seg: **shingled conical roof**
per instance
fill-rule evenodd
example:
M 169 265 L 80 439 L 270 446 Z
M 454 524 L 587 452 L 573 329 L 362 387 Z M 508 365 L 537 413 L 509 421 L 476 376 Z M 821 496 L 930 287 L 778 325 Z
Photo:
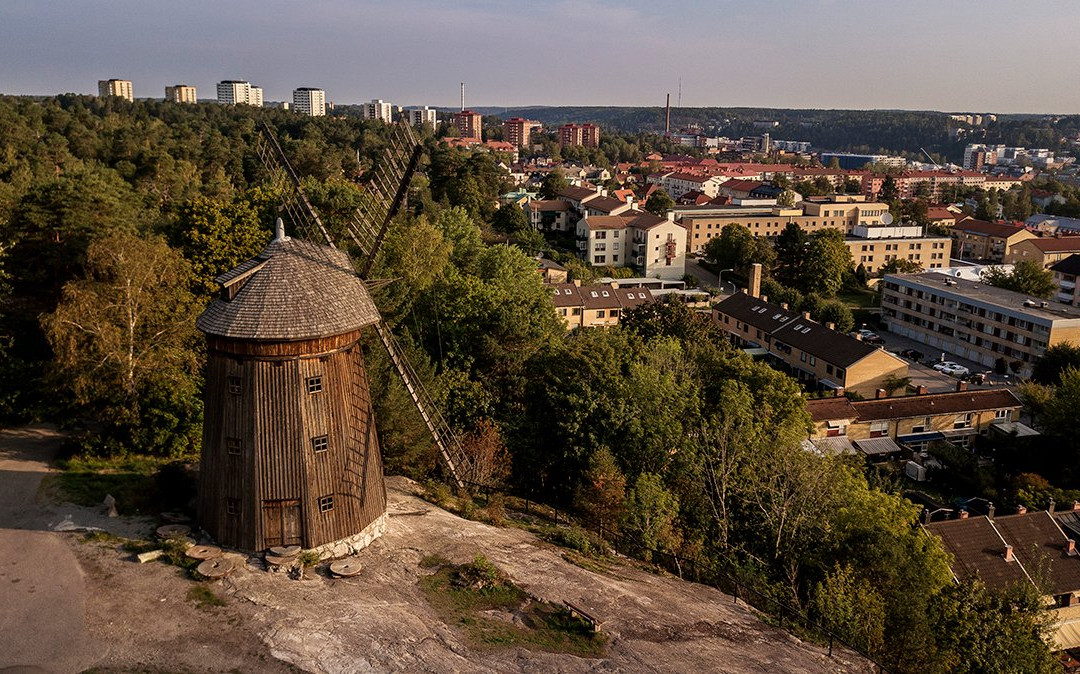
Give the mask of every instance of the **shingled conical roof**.
M 196 325 L 203 333 L 235 339 L 266 341 L 291 341 L 326 337 L 346 333 L 377 322 L 379 315 L 367 289 L 355 272 L 347 255 L 341 251 L 305 241 L 285 237 L 273 240 L 259 256 L 245 262 L 214 280 L 222 286 L 222 293 L 197 320 Z

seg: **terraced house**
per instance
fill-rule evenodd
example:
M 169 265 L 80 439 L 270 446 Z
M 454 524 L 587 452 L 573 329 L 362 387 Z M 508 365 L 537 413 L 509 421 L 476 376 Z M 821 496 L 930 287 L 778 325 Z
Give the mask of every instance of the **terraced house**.
M 551 284 L 556 313 L 569 331 L 579 327 L 617 326 L 624 311 L 652 301 L 654 297 L 648 288 L 618 288 L 616 283 L 581 286 L 579 282 Z
M 905 377 L 909 368 L 906 362 L 881 348 L 835 330 L 831 324 L 823 325 L 811 320 L 808 313 L 797 313 L 746 293 L 737 293 L 714 305 L 713 319 L 736 345 L 746 348 L 753 354 L 766 356 L 808 387 L 842 392 L 851 391 L 865 396 L 872 395 L 891 377 Z

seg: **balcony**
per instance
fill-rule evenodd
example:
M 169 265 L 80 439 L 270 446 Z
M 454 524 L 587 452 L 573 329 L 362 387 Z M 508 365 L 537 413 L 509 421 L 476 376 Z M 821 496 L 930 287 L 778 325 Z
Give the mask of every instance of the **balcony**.
M 579 239 L 576 243 L 578 252 L 585 252 L 587 249 L 588 243 L 587 239 Z

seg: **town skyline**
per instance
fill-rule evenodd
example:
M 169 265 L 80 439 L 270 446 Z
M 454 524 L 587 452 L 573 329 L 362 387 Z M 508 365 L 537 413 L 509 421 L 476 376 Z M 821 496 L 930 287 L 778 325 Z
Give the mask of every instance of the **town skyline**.
M 244 79 L 264 88 L 267 100 L 290 100 L 294 87 L 311 86 L 326 90 L 328 100 L 349 105 L 379 98 L 401 105 L 458 106 L 459 82 L 465 81 L 467 107 L 593 106 L 662 106 L 667 92 L 680 107 L 734 107 L 970 111 L 1069 115 L 1080 111 L 1080 92 L 1060 85 L 1080 76 L 1080 64 L 1056 61 L 1050 69 L 1043 50 L 974 48 L 973 35 L 1037 35 L 1046 45 L 1069 39 L 1068 28 L 1080 20 L 1080 6 L 1047 0 L 1036 7 L 993 1 L 972 8 L 916 0 L 900 10 L 880 2 L 855 3 L 839 0 L 792 4 L 770 17 L 734 4 L 674 3 L 660 8 L 644 3 L 555 3 L 541 8 L 473 1 L 448 9 L 420 0 L 386 7 L 332 0 L 305 5 L 302 15 L 292 6 L 272 2 L 257 12 L 245 2 L 222 7 L 201 2 L 151 12 L 122 0 L 92 5 L 16 3 L 0 8 L 0 58 L 8 66 L 0 81 L 0 92 L 17 95 L 92 94 L 97 79 L 132 79 L 136 97 L 162 98 L 165 86 L 180 83 L 198 86 L 203 99 L 221 79 Z M 568 31 L 563 27 L 592 20 L 602 22 L 603 30 Z M 1037 22 L 1048 10 L 1060 19 L 1052 23 Z M 106 30 L 124 39 L 100 40 Z

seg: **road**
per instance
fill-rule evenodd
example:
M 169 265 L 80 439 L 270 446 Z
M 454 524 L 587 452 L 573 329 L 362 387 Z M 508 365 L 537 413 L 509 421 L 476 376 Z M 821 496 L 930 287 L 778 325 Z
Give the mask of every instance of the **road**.
M 697 259 L 687 257 L 685 268 L 685 272 L 697 279 L 700 288 L 718 288 L 718 275 L 702 267 Z M 726 294 L 733 293 L 737 290 L 736 286 L 730 280 L 725 279 L 721 290 Z
M 87 634 L 85 623 L 85 587 L 83 571 L 62 535 L 49 530 L 57 515 L 40 505 L 37 498 L 41 480 L 50 470 L 48 465 L 59 444 L 59 436 L 48 428 L 0 430 L 0 607 L 0 670 L 66 672 L 82 671 L 93 664 L 98 646 Z

